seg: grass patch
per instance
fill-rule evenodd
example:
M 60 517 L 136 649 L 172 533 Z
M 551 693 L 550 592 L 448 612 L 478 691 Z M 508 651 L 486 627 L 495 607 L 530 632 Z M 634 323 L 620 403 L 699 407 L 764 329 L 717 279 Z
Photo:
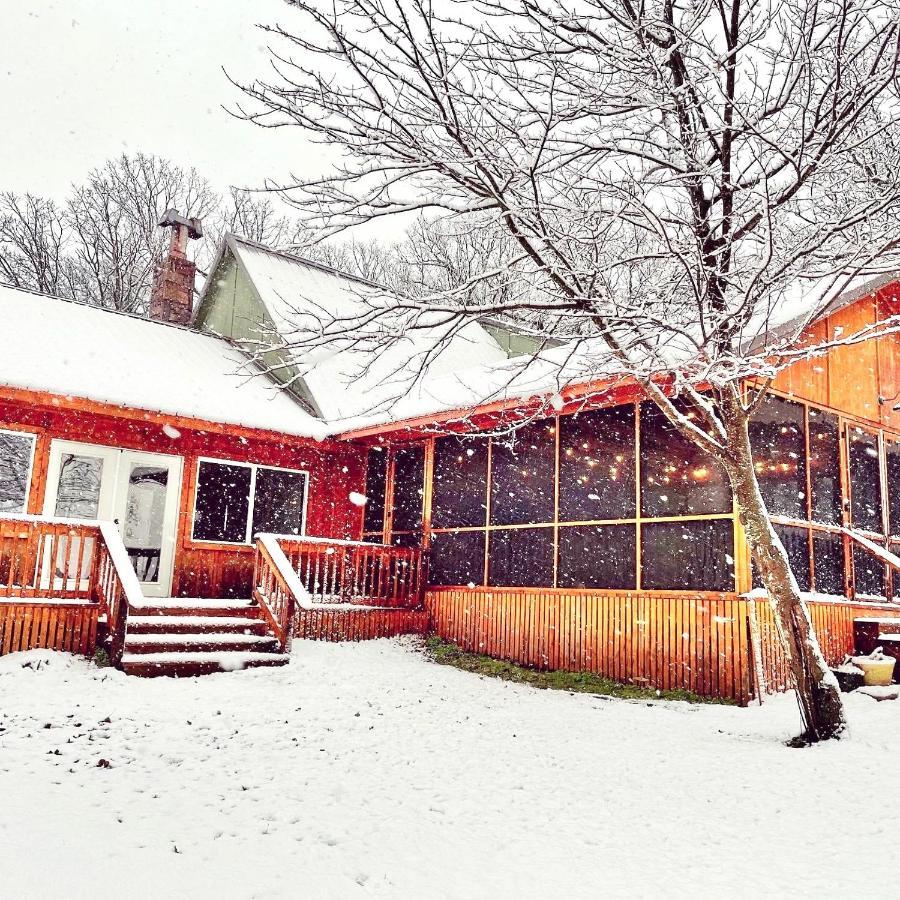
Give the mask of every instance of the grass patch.
M 685 690 L 662 690 L 617 682 L 596 674 L 585 672 L 572 672 L 561 670 L 539 671 L 464 650 L 457 645 L 436 636 L 429 636 L 425 642 L 426 654 L 432 662 L 453 667 L 476 674 L 528 685 L 536 688 L 588 693 L 631 700 L 674 700 L 709 704 L 734 705 L 733 701 L 727 699 L 704 697 Z

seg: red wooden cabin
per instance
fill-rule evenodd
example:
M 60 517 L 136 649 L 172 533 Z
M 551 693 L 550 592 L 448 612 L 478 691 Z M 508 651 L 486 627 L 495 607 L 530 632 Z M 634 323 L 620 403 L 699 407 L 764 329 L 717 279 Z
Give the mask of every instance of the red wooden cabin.
M 617 679 L 738 700 L 786 686 L 787 673 L 766 603 L 754 593 L 751 566 L 724 475 L 680 440 L 629 384 L 573 385 L 550 407 L 547 387 L 524 380 L 502 400 L 451 409 L 460 381 L 477 386 L 514 367 L 491 335 L 478 327 L 440 363 L 456 383 L 441 403 L 440 379 L 365 425 L 352 396 L 341 395 L 341 364 L 329 359 L 302 372 L 284 364 L 288 389 L 278 390 L 235 345 L 262 327 L 275 331 L 308 293 L 321 305 L 347 303 L 345 277 L 319 266 L 230 237 L 223 246 L 191 326 L 149 320 L 0 288 L 0 313 L 14 336 L 8 358 L 0 362 L 0 653 L 39 645 L 93 652 L 99 626 L 127 671 L 146 674 L 202 672 L 224 667 L 284 662 L 291 635 L 349 639 L 432 629 L 470 649 L 532 666 L 595 671 Z M 898 342 L 895 336 L 837 349 L 783 372 L 757 422 L 759 479 L 809 603 L 823 648 L 834 663 L 853 647 L 853 619 L 900 615 L 894 549 L 900 542 L 900 436 Z M 817 337 L 847 332 L 897 313 L 898 285 L 886 278 L 838 298 L 814 328 Z M 158 316 L 185 318 L 183 241 L 177 234 L 150 310 Z M 480 434 L 521 418 L 536 418 L 512 437 Z

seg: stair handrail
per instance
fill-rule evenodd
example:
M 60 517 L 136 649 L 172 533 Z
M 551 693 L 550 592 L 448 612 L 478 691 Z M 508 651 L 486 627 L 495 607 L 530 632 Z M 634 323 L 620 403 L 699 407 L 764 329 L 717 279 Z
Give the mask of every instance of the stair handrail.
M 293 570 L 278 541 L 277 536 L 270 534 L 257 534 L 253 586 L 253 595 L 273 631 L 282 651 L 289 652 L 293 633 L 293 622 L 296 606 L 306 609 L 312 608 L 310 596 L 297 575 Z
M 120 533 L 115 523 L 101 520 L 98 524 L 101 539 L 98 543 L 94 579 L 100 610 L 106 614 L 111 661 L 116 667 L 120 664 L 124 649 L 129 609 L 142 605 L 144 597 L 139 581 L 130 560 Z

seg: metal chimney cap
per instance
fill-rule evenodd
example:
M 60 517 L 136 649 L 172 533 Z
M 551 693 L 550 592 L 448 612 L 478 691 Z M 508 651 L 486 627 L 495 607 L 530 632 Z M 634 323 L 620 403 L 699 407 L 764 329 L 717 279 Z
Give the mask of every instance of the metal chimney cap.
M 191 239 L 200 239 L 203 235 L 202 224 L 200 219 L 195 217 L 190 218 L 183 216 L 174 208 L 169 208 L 164 213 L 158 224 L 161 227 L 171 227 L 182 226 L 188 228 L 188 234 Z

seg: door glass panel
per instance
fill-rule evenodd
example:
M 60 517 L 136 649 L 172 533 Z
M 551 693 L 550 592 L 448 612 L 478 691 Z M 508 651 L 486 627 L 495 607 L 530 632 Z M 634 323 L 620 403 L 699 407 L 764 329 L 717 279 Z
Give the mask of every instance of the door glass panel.
M 131 464 L 122 529 L 125 546 L 140 581 L 150 583 L 158 581 L 160 574 L 160 563 L 169 472 L 167 467 L 137 464 Z
M 85 519 L 96 519 L 98 515 L 104 463 L 103 458 L 71 453 L 62 453 L 60 459 L 60 472 L 56 498 L 55 515 L 59 517 Z

